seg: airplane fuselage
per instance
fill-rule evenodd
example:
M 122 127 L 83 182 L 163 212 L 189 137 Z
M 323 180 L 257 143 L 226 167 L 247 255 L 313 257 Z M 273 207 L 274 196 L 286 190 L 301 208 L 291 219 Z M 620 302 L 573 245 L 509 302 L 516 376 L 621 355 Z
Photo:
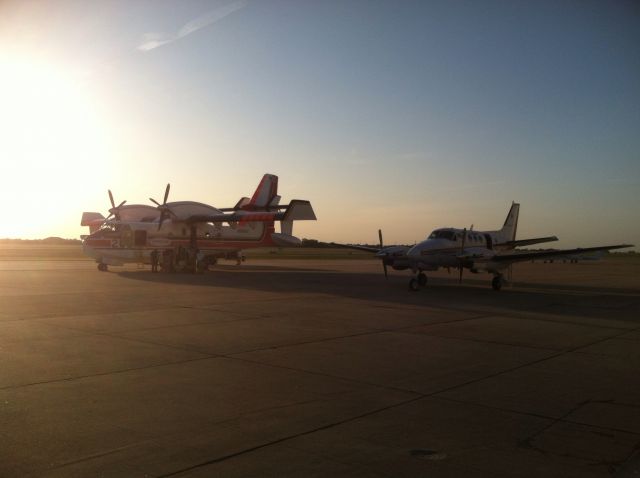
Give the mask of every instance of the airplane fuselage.
M 394 257 L 393 251 L 385 250 L 383 254 L 387 259 L 387 264 L 397 270 L 411 269 L 415 271 L 420 270 L 432 271 L 442 268 L 460 267 L 460 255 L 473 256 L 479 258 L 491 256 L 497 251 L 503 251 L 513 248 L 509 243 L 510 239 L 500 231 L 476 231 L 452 228 L 444 228 L 433 231 L 428 238 L 411 247 L 398 250 Z M 486 263 L 478 266 L 486 270 Z
M 299 245 L 300 240 L 292 236 L 275 232 L 274 223 L 252 222 L 238 223 L 231 225 L 201 223 L 190 225 L 165 221 L 159 231 L 157 222 L 122 222 L 112 221 L 83 239 L 83 252 L 100 263 L 111 265 L 121 265 L 125 263 L 151 263 L 151 251 L 176 251 L 180 248 L 194 248 L 204 257 L 213 258 L 237 258 L 242 250 L 257 247 L 292 246 Z

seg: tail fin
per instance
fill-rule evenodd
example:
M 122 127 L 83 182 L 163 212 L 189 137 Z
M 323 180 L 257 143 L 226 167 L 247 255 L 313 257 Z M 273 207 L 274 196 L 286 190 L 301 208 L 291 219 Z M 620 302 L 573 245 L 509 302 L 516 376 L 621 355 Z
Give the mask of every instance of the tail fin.
M 249 202 L 241 205 L 241 209 L 250 211 L 263 210 L 268 209 L 269 206 L 273 206 L 278 204 L 280 198 L 277 194 L 278 182 L 278 176 L 270 174 L 265 174 Z
M 500 232 L 505 240 L 511 241 L 515 240 L 517 228 L 520 204 L 513 202 L 508 214 L 506 218 L 503 226 Z
M 90 233 L 92 233 L 99 229 L 103 222 L 104 222 L 105 218 L 102 214 L 95 212 L 83 212 L 81 222 L 81 226 L 88 226 L 90 230 Z

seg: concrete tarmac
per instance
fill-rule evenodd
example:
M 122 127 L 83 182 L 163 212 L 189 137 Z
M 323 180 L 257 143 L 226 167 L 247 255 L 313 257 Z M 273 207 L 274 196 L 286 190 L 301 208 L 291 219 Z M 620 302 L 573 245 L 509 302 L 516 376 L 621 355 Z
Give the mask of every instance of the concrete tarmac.
M 409 273 L 393 272 L 386 281 L 378 261 L 260 260 L 239 266 L 223 265 L 204 275 L 155 274 L 135 267 L 115 268 L 101 274 L 90 261 L 0 261 L 0 477 L 139 476 L 221 477 L 269 476 L 356 477 L 581 477 L 638 476 L 640 437 L 640 272 L 634 262 L 605 261 L 570 264 L 525 264 L 515 267 L 515 285 L 494 293 L 488 275 L 467 275 L 459 286 L 455 274 L 433 273 L 427 288 L 415 293 L 408 291 Z

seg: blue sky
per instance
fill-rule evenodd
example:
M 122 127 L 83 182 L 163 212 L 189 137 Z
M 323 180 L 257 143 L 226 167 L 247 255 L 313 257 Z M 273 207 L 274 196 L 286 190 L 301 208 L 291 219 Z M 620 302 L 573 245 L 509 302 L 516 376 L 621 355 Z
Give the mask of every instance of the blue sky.
M 519 237 L 556 234 L 564 246 L 640 241 L 639 209 L 640 175 L 640 8 L 636 2 L 523 2 L 249 1 L 3 2 L 0 13 L 0 60 L 10 72 L 17 61 L 38 64 L 45 82 L 49 70 L 70 86 L 67 103 L 62 95 L 31 107 L 43 131 L 53 122 L 60 131 L 50 148 L 20 153 L 29 168 L 4 165 L 3 175 L 12 186 L 1 191 L 3 203 L 15 199 L 30 205 L 23 224 L 19 212 L 0 231 L 0 237 L 76 236 L 84 231 L 78 226 L 82 210 L 107 210 L 107 187 L 131 203 L 161 196 L 165 183 L 172 182 L 172 200 L 194 199 L 221 207 L 232 205 L 241 195 L 249 195 L 264 172 L 279 174 L 282 199 L 305 198 L 313 202 L 320 221 L 296 225 L 296 234 L 326 240 L 372 243 L 380 226 L 389 242 L 414 242 L 440 226 L 491 228 L 501 225 L 512 199 L 522 203 Z M 5 111 L 8 134 L 27 138 L 1 150 L 3 161 L 30 147 L 26 142 L 35 135 L 28 122 L 18 126 Z M 83 107 L 63 117 L 41 109 L 58 110 L 75 100 Z M 1 84 L 3 93 L 14 99 L 31 92 Z M 27 181 L 42 170 L 46 175 L 35 192 Z M 90 139 L 70 148 L 79 136 Z M 33 214 L 47 218 L 41 222 L 30 220 Z M 18 75 L 13 84 L 25 84 Z

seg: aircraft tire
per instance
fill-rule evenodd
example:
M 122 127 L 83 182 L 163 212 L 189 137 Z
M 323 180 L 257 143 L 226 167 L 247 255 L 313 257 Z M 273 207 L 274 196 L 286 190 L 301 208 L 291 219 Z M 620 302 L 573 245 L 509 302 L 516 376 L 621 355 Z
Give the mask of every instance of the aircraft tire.
M 496 276 L 492 279 L 492 283 L 491 283 L 493 290 L 499 291 L 502 288 L 503 282 L 500 276 Z
M 107 265 L 103 263 L 99 263 L 97 267 L 99 271 L 104 272 L 106 272 L 108 269 Z
M 422 272 L 421 272 L 417 275 L 417 279 L 418 283 L 421 287 L 425 287 L 427 284 L 428 278 L 427 280 L 427 275 Z
M 409 289 L 414 292 L 419 290 L 420 286 L 418 279 L 414 278 L 411 278 L 409 282 Z

